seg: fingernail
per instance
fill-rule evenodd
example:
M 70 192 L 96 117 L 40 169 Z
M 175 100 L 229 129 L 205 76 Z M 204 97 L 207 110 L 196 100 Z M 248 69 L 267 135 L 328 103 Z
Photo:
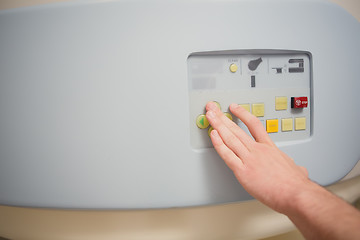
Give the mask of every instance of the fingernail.
M 238 106 L 240 105 L 234 103 L 230 104 L 230 108 L 234 108 L 233 109 L 240 107 Z
M 211 131 L 211 134 L 215 137 L 220 137 L 217 131 L 216 130 L 212 130 L 214 131 Z
M 217 106 L 214 102 L 209 102 L 208 105 L 208 109 L 210 110 L 214 110 L 218 107 Z

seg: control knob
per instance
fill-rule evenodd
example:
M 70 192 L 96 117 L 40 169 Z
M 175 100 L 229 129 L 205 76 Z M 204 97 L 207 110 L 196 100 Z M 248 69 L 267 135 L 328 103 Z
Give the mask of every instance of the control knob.
M 262 60 L 261 56 L 260 58 L 253 60 L 249 61 L 248 66 L 248 68 L 252 71 L 256 70 L 259 65 L 262 61 Z

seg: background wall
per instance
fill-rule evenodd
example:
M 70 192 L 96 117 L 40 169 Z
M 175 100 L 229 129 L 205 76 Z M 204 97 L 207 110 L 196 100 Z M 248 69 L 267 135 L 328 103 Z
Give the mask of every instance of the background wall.
M 222 205 L 180 209 L 125 211 L 85 211 L 63 210 L 35 209 L 0 206 L 0 236 L 13 239 L 55 239 L 128 239 L 155 239 L 159 240 L 184 239 L 208 240 L 213 239 L 236 239 L 240 236 L 245 239 L 252 238 L 258 239 L 279 234 L 283 234 L 266 240 L 285 239 L 303 239 L 301 235 L 297 232 L 291 222 L 284 216 L 275 212 L 255 200 L 250 202 Z M 358 197 L 355 193 L 360 189 L 360 176 L 328 188 L 351 203 Z M 6 9 L 48 3 L 70 1 L 68 0 L 0 0 L 0 9 Z M 344 8 L 360 21 L 360 0 L 331 0 Z M 355 171 L 350 177 L 360 172 L 360 164 L 358 164 Z

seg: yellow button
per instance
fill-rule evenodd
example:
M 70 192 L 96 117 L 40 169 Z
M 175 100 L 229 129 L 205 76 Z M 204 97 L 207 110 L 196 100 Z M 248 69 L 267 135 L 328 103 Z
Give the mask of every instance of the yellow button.
M 282 119 L 281 122 L 282 127 L 282 131 L 292 131 L 293 129 L 293 119 L 291 118 L 285 118 L 287 119 Z
M 275 109 L 278 110 L 286 110 L 287 108 L 287 97 L 275 97 Z
M 257 117 L 263 117 L 264 115 L 265 108 L 264 103 L 255 103 L 257 104 L 252 104 L 252 114 L 256 116 Z
M 208 135 L 210 138 L 211 131 L 214 130 L 213 127 L 210 127 L 208 130 Z
M 231 120 L 233 120 L 232 115 L 230 113 L 226 112 L 225 111 L 224 115 Z
M 273 133 L 278 132 L 278 119 L 269 119 L 271 120 L 266 120 L 266 129 L 268 133 Z
M 305 130 L 306 128 L 306 118 L 304 117 L 300 118 L 295 118 L 295 130 Z
M 217 106 L 221 111 L 221 106 L 218 102 L 214 101 L 213 101 Z
M 238 105 L 244 108 L 249 112 L 250 112 L 250 104 L 240 104 Z
M 234 73 L 238 70 L 238 66 L 236 64 L 232 63 L 229 68 L 232 73 Z
M 202 114 L 198 116 L 196 120 L 196 124 L 200 129 L 204 129 L 208 127 L 209 125 L 209 123 L 205 115 L 203 114 Z

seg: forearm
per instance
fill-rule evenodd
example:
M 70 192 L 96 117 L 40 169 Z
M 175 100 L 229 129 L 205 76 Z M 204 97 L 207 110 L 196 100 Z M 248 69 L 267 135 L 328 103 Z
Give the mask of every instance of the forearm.
M 360 235 L 360 212 L 346 202 L 315 183 L 310 183 L 300 191 L 291 202 L 290 206 L 284 212 L 304 235 L 306 239 L 345 239 L 357 239 Z

